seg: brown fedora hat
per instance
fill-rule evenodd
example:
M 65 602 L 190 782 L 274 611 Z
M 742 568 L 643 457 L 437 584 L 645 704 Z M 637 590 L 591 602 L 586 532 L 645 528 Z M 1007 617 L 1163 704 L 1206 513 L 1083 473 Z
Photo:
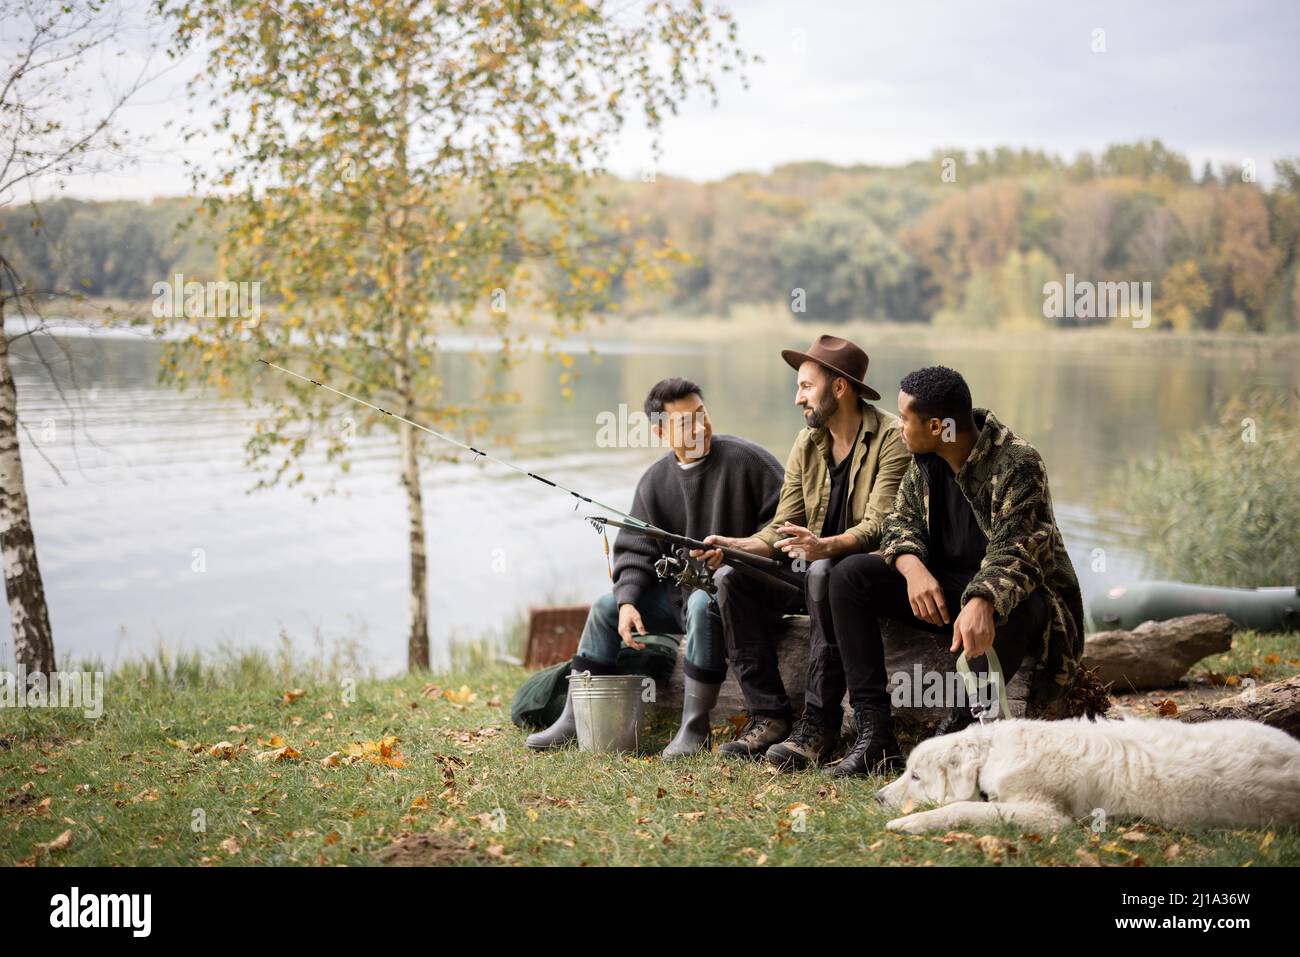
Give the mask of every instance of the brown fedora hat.
M 868 399 L 879 400 L 882 396 L 864 382 L 869 362 L 867 354 L 855 344 L 845 339 L 829 335 L 821 335 L 806 353 L 788 349 L 782 350 L 781 356 L 796 372 L 802 363 L 810 360 L 828 368 L 854 383 Z

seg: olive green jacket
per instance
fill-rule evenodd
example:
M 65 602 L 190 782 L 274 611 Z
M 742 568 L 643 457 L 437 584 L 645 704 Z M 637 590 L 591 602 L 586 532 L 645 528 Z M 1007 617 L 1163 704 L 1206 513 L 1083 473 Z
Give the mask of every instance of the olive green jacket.
M 879 545 L 883 521 L 893 503 L 901 479 L 912 459 L 902 441 L 898 418 L 863 401 L 863 420 L 853 450 L 848 483 L 848 513 L 844 530 L 858 540 L 860 551 L 871 552 Z M 776 531 L 782 524 L 789 523 L 808 528 L 815 535 L 822 536 L 822 525 L 829 505 L 831 438 L 828 428 L 804 428 L 796 438 L 785 467 L 784 481 L 773 522 L 755 536 L 771 546 L 784 536 Z
M 1004 621 L 1011 610 L 1036 589 L 1042 589 L 1049 610 L 1047 626 L 1035 649 L 1039 661 L 1031 682 L 1027 710 L 1032 717 L 1061 717 L 1069 713 L 1069 695 L 1078 676 L 1084 644 L 1084 617 L 1080 587 L 1054 516 L 1045 467 L 1039 453 L 986 410 L 974 409 L 975 422 L 981 431 L 967 460 L 954 478 L 969 502 L 977 523 L 989 541 L 981 566 L 961 595 L 962 606 L 973 597 L 983 597 L 993 605 L 996 623 Z M 886 519 L 880 552 L 891 567 L 900 555 L 911 554 L 928 563 L 931 504 L 930 497 L 930 468 L 950 467 L 934 453 L 917 456 L 901 483 L 896 504 Z

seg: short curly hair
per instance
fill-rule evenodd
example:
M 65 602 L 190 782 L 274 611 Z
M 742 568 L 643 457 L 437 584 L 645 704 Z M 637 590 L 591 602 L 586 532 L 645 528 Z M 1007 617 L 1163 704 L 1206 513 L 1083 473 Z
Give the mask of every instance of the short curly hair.
M 912 397 L 914 410 L 924 418 L 951 418 L 958 420 L 971 414 L 973 406 L 970 390 L 962 375 L 953 369 L 942 366 L 931 366 L 914 371 L 906 375 L 900 382 L 900 390 Z

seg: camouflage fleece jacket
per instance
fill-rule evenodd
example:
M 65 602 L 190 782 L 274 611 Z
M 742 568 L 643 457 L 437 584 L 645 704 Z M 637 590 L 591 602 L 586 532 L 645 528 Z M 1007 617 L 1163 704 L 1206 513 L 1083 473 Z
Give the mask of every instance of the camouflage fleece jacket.
M 1084 617 L 1080 587 L 1054 516 L 1045 467 L 1038 452 L 997 420 L 989 410 L 974 409 L 974 420 L 980 431 L 970 456 L 955 477 L 989 543 L 979 569 L 962 594 L 962 605 L 977 595 L 992 603 L 997 623 L 1003 621 L 1015 606 L 1036 589 L 1042 588 L 1049 609 L 1048 624 L 1037 650 L 1039 662 L 1032 678 L 1027 708 L 1033 717 L 1064 717 L 1070 712 L 1067 697 L 1077 679 L 1084 645 Z M 893 508 L 885 520 L 880 552 L 891 567 L 899 556 L 910 553 L 927 562 L 931 507 L 928 469 L 936 463 L 948 467 L 939 456 L 932 453 L 915 457 L 901 483 Z

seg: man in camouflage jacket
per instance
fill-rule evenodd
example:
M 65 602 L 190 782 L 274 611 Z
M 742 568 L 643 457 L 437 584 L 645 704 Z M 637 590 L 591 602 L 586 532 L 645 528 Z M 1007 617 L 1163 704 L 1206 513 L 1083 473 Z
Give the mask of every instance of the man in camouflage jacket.
M 999 421 L 990 410 L 973 409 L 973 418 L 981 430 L 979 439 L 957 480 L 970 501 L 975 518 L 989 541 L 984 561 L 962 594 L 962 602 L 979 595 L 991 602 L 1000 621 L 1030 593 L 1040 588 L 1050 606 L 1047 628 L 1032 647 L 1039 659 L 1028 705 L 1037 716 L 1064 716 L 1065 700 L 1075 680 L 1084 646 L 1084 615 L 1080 586 L 1054 518 L 1045 466 L 1038 452 Z M 900 555 L 913 554 L 925 562 L 931 503 L 922 467 L 915 460 L 901 483 L 895 507 L 885 522 L 881 554 L 891 566 Z
M 1029 713 L 1040 718 L 1068 715 L 1083 648 L 1083 611 L 1080 587 L 1054 517 L 1044 464 L 1038 452 L 986 410 L 972 408 L 968 386 L 959 374 L 942 366 L 911 372 L 901 383 L 899 405 L 904 441 L 914 458 L 903 478 L 892 510 L 885 518 L 879 552 L 842 563 L 831 579 L 831 604 L 835 618 L 859 621 L 860 641 L 840 644 L 852 694 L 859 687 L 859 736 L 844 773 L 868 773 L 897 761 L 878 618 L 887 617 L 952 636 L 951 652 L 965 651 L 973 672 L 987 674 L 986 650 L 994 647 L 1008 682 L 1028 651 L 1039 659 L 1030 687 Z M 955 706 L 938 733 L 958 730 L 973 721 L 969 707 Z

